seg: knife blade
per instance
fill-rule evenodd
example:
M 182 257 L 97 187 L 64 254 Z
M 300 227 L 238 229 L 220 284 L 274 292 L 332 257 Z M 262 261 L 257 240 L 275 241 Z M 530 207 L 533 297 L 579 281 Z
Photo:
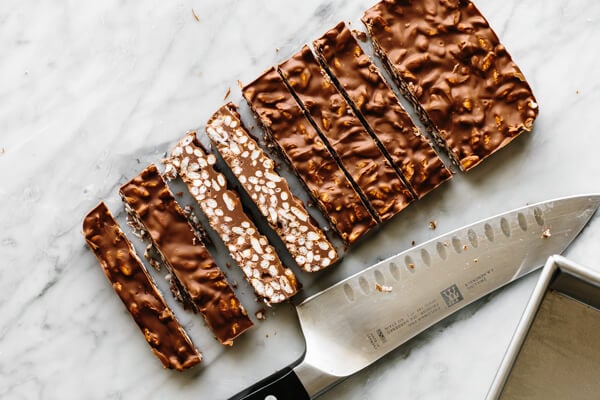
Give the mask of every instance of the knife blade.
M 306 344 L 306 350 L 303 358 L 232 397 L 230 400 L 304 400 L 316 397 L 341 380 L 364 368 L 442 319 L 491 292 L 540 267 L 550 255 L 562 253 L 586 225 L 600 204 L 600 195 L 590 194 L 567 197 L 543 202 L 512 210 L 463 227 L 402 252 L 365 269 L 304 300 L 296 309 Z

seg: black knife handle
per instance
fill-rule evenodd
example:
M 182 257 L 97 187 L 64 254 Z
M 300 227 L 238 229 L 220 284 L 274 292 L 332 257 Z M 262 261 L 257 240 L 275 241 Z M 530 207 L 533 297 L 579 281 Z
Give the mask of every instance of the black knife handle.
M 310 400 L 310 398 L 301 382 L 295 373 L 290 367 L 286 367 L 237 394 L 228 400 Z

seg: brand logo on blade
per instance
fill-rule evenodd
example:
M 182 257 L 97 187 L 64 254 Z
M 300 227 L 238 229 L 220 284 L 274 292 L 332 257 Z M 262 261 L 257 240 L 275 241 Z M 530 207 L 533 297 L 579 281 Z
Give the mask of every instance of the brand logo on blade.
M 446 289 L 440 292 L 440 293 L 444 300 L 447 306 L 449 307 L 463 300 L 463 297 L 459 289 L 456 284 L 454 284 Z

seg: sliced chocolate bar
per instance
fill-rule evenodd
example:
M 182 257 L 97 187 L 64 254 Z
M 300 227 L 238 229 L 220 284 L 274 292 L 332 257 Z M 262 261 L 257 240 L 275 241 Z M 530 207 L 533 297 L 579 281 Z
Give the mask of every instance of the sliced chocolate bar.
M 371 36 L 376 51 L 401 89 L 413 104 L 425 124 L 441 145 L 445 147 L 457 165 L 464 170 L 469 170 L 493 153 L 509 143 L 523 132 L 531 130 L 538 111 L 538 106 L 530 88 L 523 75 L 482 14 L 470 1 L 413 0 L 387 1 L 380 2 L 364 13 L 363 20 Z
M 334 248 L 321 229 L 314 225 L 308 213 L 300 200 L 293 195 L 286 180 L 276 172 L 273 160 L 261 149 L 243 126 L 235 105 L 228 103 L 220 108 L 210 119 L 206 126 L 206 131 L 211 140 L 238 180 L 270 225 L 276 232 L 300 268 L 308 272 L 319 271 L 337 261 L 338 257 Z
M 164 264 L 171 274 L 185 304 L 202 314 L 207 324 L 221 343 L 227 345 L 232 345 L 235 338 L 253 325 L 246 311 L 227 282 L 224 276 L 203 244 L 163 179 L 155 165 L 150 165 L 136 177 L 121 187 L 120 192 L 126 208 L 136 228 L 143 230 Z
M 339 161 L 356 183 L 381 221 L 386 221 L 401 211 L 414 199 L 401 178 L 385 157 L 377 144 L 364 128 L 346 101 L 320 66 L 308 46 L 304 46 L 300 51 L 279 66 L 279 71 L 292 89 L 301 105 L 314 122 L 320 133 L 329 143 Z
M 169 158 L 165 160 L 167 177 L 174 178 L 173 172 L 181 177 L 207 217 L 211 227 L 217 232 L 233 258 L 243 271 L 247 280 L 253 288 L 256 294 L 268 304 L 282 302 L 295 294 L 298 289 L 298 283 L 292 270 L 283 266 L 275 250 L 268 242 L 267 238 L 261 234 L 245 212 L 238 195 L 235 191 L 228 189 L 225 177 L 213 168 L 217 158 L 212 154 L 206 154 L 197 139 L 195 132 L 190 132 L 174 146 Z
M 316 200 L 317 204 L 342 239 L 348 244 L 352 244 L 377 223 L 331 154 L 290 93 L 280 76 L 274 68 L 270 68 L 265 73 L 243 88 L 243 95 L 262 123 L 270 145 L 276 148 L 297 174 L 308 190 Z
M 340 89 L 355 107 L 357 114 L 364 122 L 366 127 L 379 141 L 418 198 L 422 197 L 452 176 L 427 140 L 413 122 L 410 117 L 400 104 L 396 96 L 383 78 L 378 68 L 363 51 L 344 22 L 340 23 L 313 42 L 317 55 L 322 63 L 329 71 Z
M 133 247 L 104 203 L 101 203 L 86 215 L 83 224 L 83 234 L 89 246 L 96 256 L 105 274 L 119 297 L 144 335 L 153 352 L 160 360 L 165 368 L 174 369 L 181 371 L 197 364 L 202 360 L 201 356 L 168 306 L 142 263 L 136 254 Z

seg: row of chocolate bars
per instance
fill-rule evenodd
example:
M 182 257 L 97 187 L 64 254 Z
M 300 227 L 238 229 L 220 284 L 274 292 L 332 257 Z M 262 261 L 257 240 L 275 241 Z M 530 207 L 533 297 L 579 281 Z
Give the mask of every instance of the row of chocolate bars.
M 344 23 L 339 24 L 313 43 L 317 58 L 308 46 L 277 67 L 273 67 L 243 89 L 243 95 L 263 125 L 266 142 L 289 164 L 344 243 L 350 246 L 374 226 L 388 220 L 452 176 L 397 100 L 396 96 Z M 171 275 L 174 295 L 192 310 L 200 312 L 220 342 L 230 346 L 234 339 L 253 325 L 245 310 L 204 245 L 201 234 L 177 202 L 164 179 L 182 178 L 213 230 L 217 232 L 258 297 L 268 304 L 285 301 L 300 289 L 293 271 L 282 264 L 277 252 L 245 212 L 234 185 L 245 192 L 281 240 L 299 268 L 312 273 L 338 262 L 337 251 L 277 170 L 275 163 L 247 132 L 233 103 L 219 109 L 206 124 L 206 133 L 237 181 L 233 186 L 215 167 L 217 157 L 202 146 L 192 131 L 177 143 L 166 160 L 163 176 L 154 164 L 120 188 L 131 226 L 151 243 L 146 256 L 153 265 L 165 265 Z M 525 79 L 479 11 L 469 1 L 383 1 L 365 12 L 363 19 L 378 54 L 404 94 L 412 101 L 433 137 L 463 171 L 471 168 L 524 131 L 531 129 L 538 107 Z M 165 367 L 181 370 L 199 363 L 201 356 L 171 312 L 139 258 L 103 202 L 85 217 L 84 234 L 114 287 Z

